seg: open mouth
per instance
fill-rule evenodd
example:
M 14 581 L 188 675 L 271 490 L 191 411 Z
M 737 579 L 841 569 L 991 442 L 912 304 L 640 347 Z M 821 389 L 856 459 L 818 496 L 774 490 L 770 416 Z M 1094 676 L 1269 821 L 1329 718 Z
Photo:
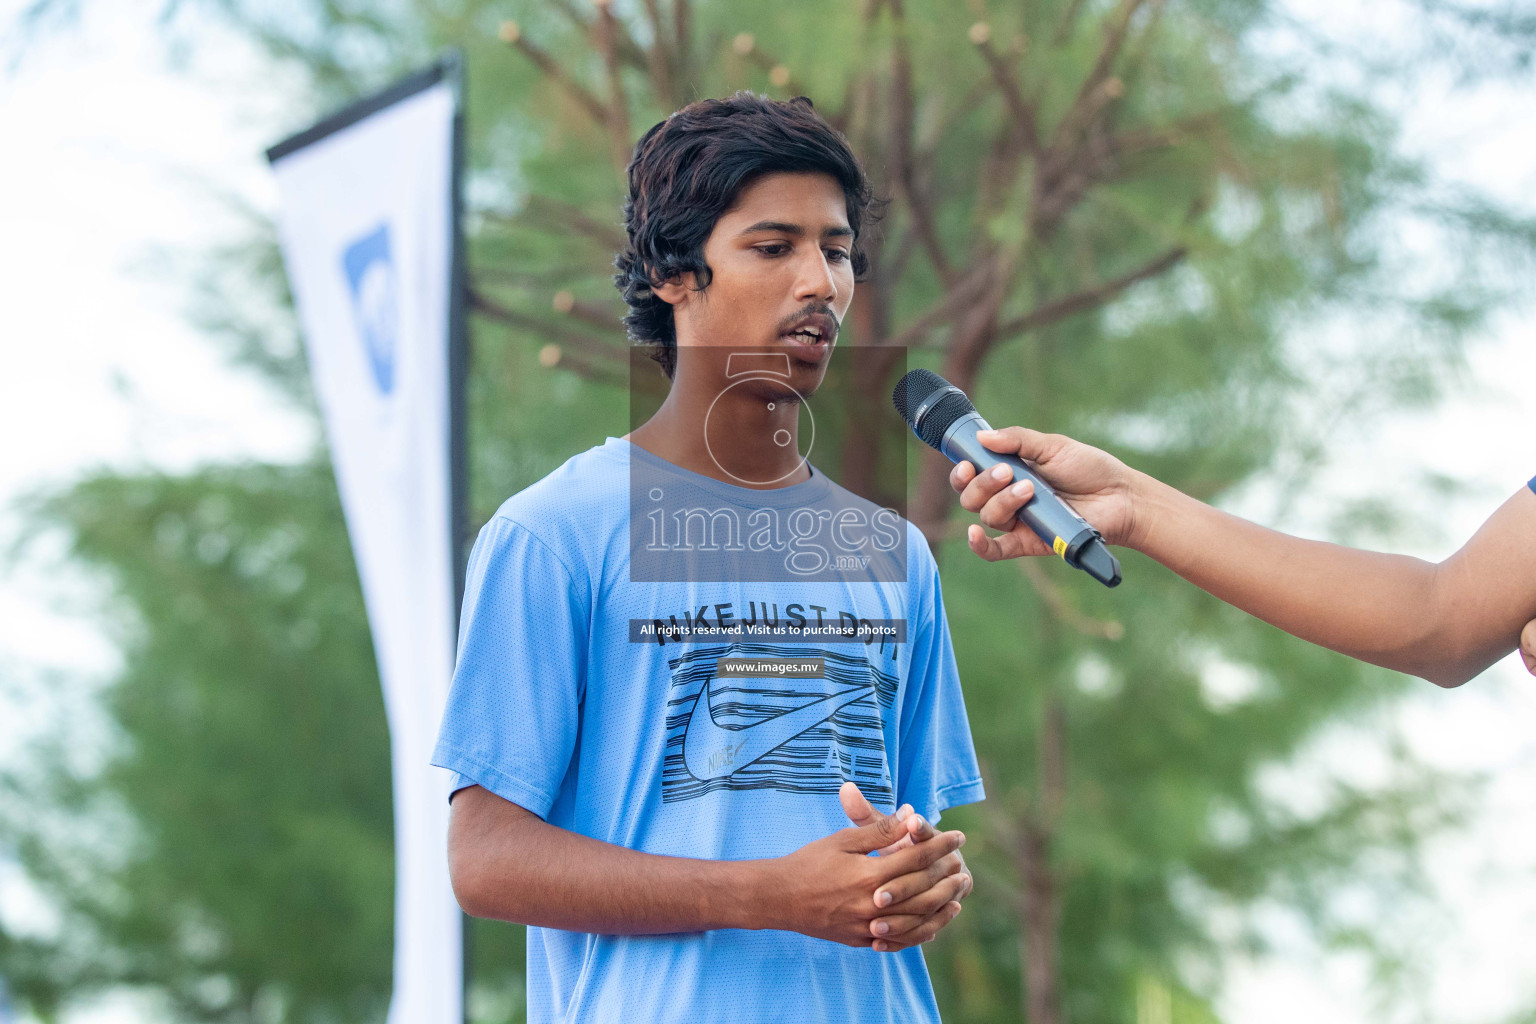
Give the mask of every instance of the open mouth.
M 830 317 L 822 314 L 811 314 L 790 325 L 790 329 L 781 335 L 780 339 L 791 345 L 797 358 L 813 362 L 820 362 L 825 358 L 837 333 L 836 321 Z
M 785 341 L 791 349 L 790 353 L 793 358 L 810 363 L 820 363 L 825 359 L 831 348 L 830 343 L 823 336 L 804 331 L 796 331 L 781 336 L 781 340 Z

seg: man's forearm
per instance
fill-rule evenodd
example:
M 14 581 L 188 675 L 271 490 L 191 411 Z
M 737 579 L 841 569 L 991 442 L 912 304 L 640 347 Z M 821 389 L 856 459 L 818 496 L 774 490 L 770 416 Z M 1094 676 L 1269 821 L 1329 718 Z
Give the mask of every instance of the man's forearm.
M 1475 537 L 1459 554 L 1439 565 L 1406 556 L 1377 553 L 1287 536 L 1208 506 L 1138 472 L 1133 483 L 1137 522 L 1130 544 L 1215 596 L 1301 638 L 1360 659 L 1452 686 L 1466 680 L 1513 646 L 1529 613 L 1533 581 L 1511 566 L 1502 574 L 1492 567 L 1499 524 L 1491 519 L 1492 535 Z
M 728 928 L 762 928 L 775 926 L 767 881 L 771 871 L 765 861 L 718 861 L 660 856 L 633 851 L 558 828 L 519 808 L 516 813 L 489 815 L 451 834 L 449 853 L 455 891 L 464 910 L 471 915 L 566 930 L 606 934 L 654 934 Z M 483 791 L 465 790 L 454 801 L 487 798 Z

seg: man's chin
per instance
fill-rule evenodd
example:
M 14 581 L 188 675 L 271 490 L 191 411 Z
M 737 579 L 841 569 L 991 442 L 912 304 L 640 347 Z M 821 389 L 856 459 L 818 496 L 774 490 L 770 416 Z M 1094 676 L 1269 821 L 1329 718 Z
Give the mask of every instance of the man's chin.
M 820 383 L 819 380 L 805 382 L 807 386 L 801 387 L 802 381 L 797 377 L 783 383 L 775 381 L 756 393 L 755 397 L 769 403 L 794 405 L 810 398 Z
M 794 365 L 794 373 L 790 377 L 790 387 L 794 388 L 794 395 L 785 395 L 785 401 L 800 401 L 800 399 L 807 399 L 816 394 L 817 388 L 822 387 L 822 379 L 826 377 L 822 367 L 812 367 L 805 371 L 798 365 Z
M 827 366 L 825 361 L 816 362 L 800 359 L 791 355 L 791 384 L 801 396 L 808 398 L 820 387 L 825 377 Z

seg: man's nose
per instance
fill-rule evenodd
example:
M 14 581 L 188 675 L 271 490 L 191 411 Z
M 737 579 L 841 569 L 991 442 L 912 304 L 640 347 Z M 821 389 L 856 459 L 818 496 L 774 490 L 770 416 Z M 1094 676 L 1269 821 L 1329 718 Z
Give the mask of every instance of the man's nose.
M 837 284 L 832 266 L 824 253 L 817 249 L 814 255 L 809 255 L 800 262 L 795 288 L 795 299 L 802 301 L 819 300 L 830 304 L 837 298 Z

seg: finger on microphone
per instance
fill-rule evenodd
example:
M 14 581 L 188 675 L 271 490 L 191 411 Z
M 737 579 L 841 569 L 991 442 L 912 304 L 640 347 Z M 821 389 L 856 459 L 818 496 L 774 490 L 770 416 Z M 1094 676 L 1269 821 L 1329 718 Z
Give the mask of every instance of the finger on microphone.
M 1028 480 L 1022 480 L 997 492 L 982 508 L 979 514 L 982 522 L 989 527 L 1002 531 L 1011 529 L 1019 509 L 1033 497 L 1034 493 L 1033 483 Z
M 989 537 L 980 525 L 972 524 L 967 531 L 968 545 L 975 554 L 990 562 L 1022 557 L 1035 557 L 1053 555 L 1053 550 L 1027 529 L 1015 529 L 994 538 Z
M 970 481 L 975 474 L 974 468 L 968 460 L 962 460 L 953 467 L 949 476 L 950 485 L 957 493 L 962 492 L 964 488 Z
M 1011 535 L 1005 534 L 999 538 L 988 537 L 985 531 L 980 525 L 972 524 L 968 529 L 967 535 L 968 545 L 975 554 L 989 562 L 1001 560 L 1012 556 L 1005 554 L 1002 542 L 1008 540 Z
M 1012 470 L 1006 466 L 999 466 L 990 472 L 978 475 L 967 484 L 961 495 L 961 504 L 967 511 L 978 512 L 1000 491 L 1007 487 L 1008 483 L 1012 478 Z M 996 471 L 1002 469 L 1002 474 Z

